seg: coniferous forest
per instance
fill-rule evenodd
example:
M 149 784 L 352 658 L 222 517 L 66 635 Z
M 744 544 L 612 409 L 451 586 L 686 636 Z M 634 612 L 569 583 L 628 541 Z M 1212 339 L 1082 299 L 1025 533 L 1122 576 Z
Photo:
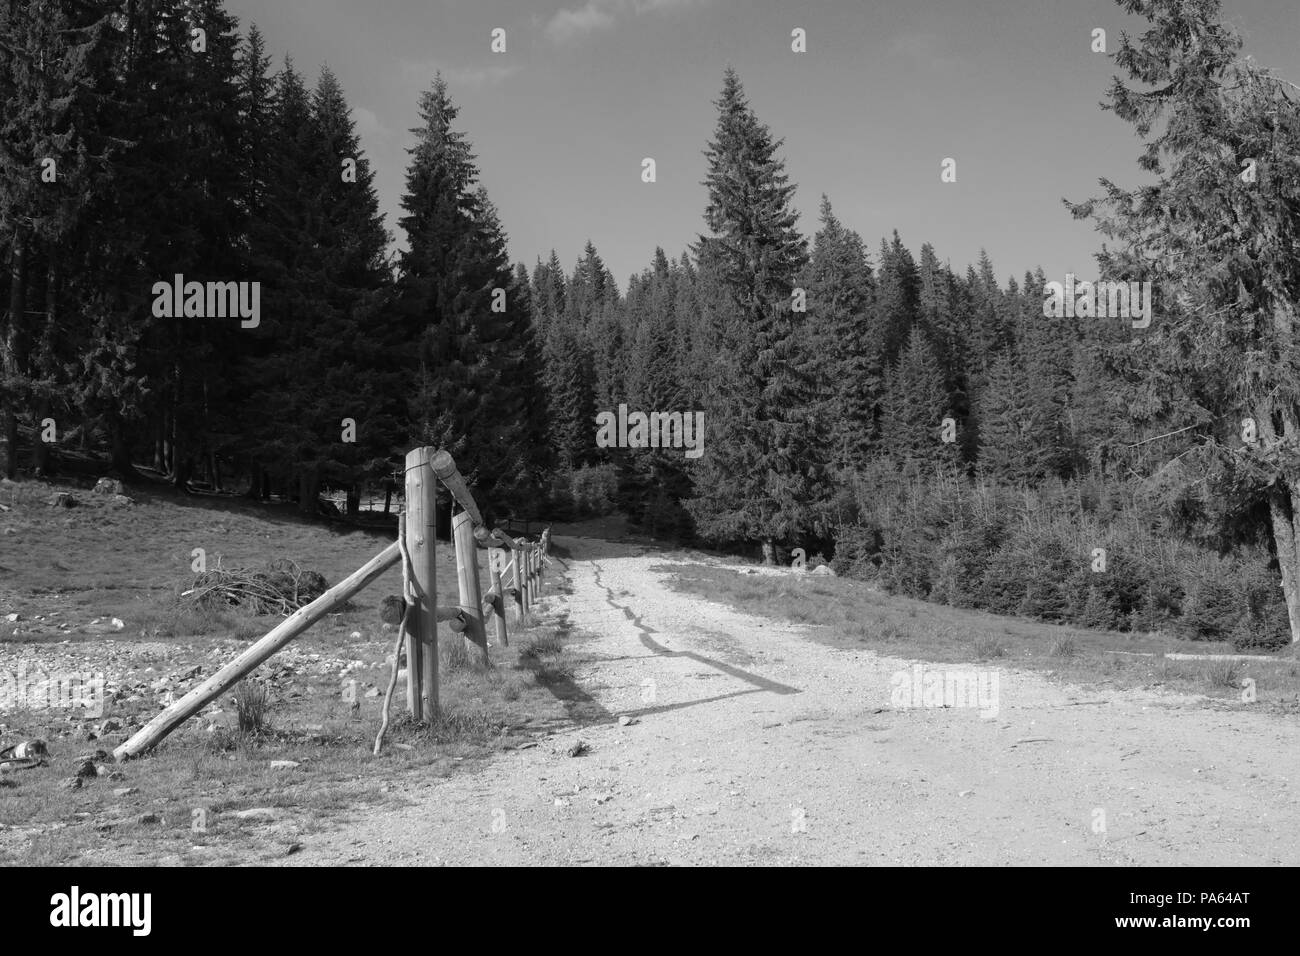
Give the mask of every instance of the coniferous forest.
M 409 136 L 401 221 L 386 223 L 345 89 L 327 68 L 313 78 L 272 59 L 256 26 L 238 24 L 218 0 L 36 0 L 0 6 L 0 476 L 56 477 L 88 455 L 125 482 L 166 479 L 178 494 L 236 494 L 319 513 L 324 495 L 343 494 L 347 519 L 419 443 L 450 450 L 488 516 L 548 521 L 620 513 L 645 535 L 789 564 L 794 548 L 841 573 L 932 601 L 1048 620 L 1275 647 L 1300 638 L 1300 103 L 1296 88 L 1244 57 L 1215 0 L 1120 0 L 1148 25 L 1119 48 L 1104 107 L 1135 133 L 1131 183 L 1103 181 L 1097 196 L 1067 197 L 1058 214 L 1093 221 L 1104 243 L 1096 277 L 1153 288 L 1151 322 L 1098 317 L 1086 301 L 1051 310 L 1050 277 L 1034 263 L 951 262 L 935 237 L 900 235 L 889 222 L 844 222 L 832 197 L 786 175 L 780 139 L 734 69 L 719 70 L 714 129 L 700 131 L 708 166 L 698 230 L 674 249 L 648 248 L 641 273 L 616 278 L 601 259 L 600 238 L 527 264 L 510 261 L 508 231 L 483 182 L 449 82 L 431 76 Z M 702 414 L 701 452 L 597 441 L 599 415 L 620 409 Z M 798 205 L 817 203 L 816 232 L 799 232 Z

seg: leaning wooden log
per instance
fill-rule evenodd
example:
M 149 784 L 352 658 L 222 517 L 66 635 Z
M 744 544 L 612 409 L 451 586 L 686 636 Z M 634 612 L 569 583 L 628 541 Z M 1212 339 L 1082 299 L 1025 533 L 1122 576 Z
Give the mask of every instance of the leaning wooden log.
M 519 547 L 502 529 L 494 529 L 487 533 L 486 538 L 479 538 L 480 545 L 484 547 L 499 547 L 508 549 L 514 551 Z M 478 536 L 478 531 L 476 528 L 476 539 Z
M 309 604 L 293 613 L 267 634 L 179 700 L 168 707 L 112 753 L 119 762 L 136 756 L 153 747 L 185 721 L 232 687 L 338 605 L 355 595 L 400 560 L 401 554 L 398 543 L 394 542 L 358 570 Z
M 457 502 L 469 515 L 474 524 L 479 526 L 483 524 L 482 517 L 454 460 L 448 452 L 439 449 L 429 461 L 434 474 L 447 488 Z

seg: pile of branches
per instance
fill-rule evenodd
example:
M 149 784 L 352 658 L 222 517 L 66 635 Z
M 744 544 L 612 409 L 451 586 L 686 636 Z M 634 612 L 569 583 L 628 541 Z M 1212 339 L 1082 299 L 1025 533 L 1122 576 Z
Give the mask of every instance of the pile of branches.
M 319 572 L 300 569 L 295 562 L 287 559 L 275 559 L 263 570 L 217 567 L 198 574 L 190 589 L 182 593 L 181 598 L 205 607 L 238 606 L 257 615 L 277 613 L 288 614 L 312 602 L 328 589 L 329 584 Z

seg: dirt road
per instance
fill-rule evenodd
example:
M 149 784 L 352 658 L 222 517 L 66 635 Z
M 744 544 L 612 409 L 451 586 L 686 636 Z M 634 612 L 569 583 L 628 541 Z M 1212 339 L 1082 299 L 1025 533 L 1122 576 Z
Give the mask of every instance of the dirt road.
M 972 707 L 903 707 L 891 702 L 891 679 L 916 663 L 819 645 L 798 628 L 747 615 L 667 588 L 663 554 L 628 555 L 629 547 L 583 538 L 559 539 L 574 557 L 567 562 L 572 593 L 546 597 L 545 613 L 568 616 L 575 628 L 575 650 L 582 725 L 527 749 L 500 755 L 478 771 L 430 782 L 409 779 L 396 785 L 413 803 L 353 820 L 337 830 L 303 837 L 303 851 L 283 860 L 288 865 L 357 863 L 452 864 L 1300 864 L 1300 727 L 1294 720 L 1245 710 L 1214 710 L 1174 695 L 1088 691 L 1053 683 L 1036 674 L 1000 668 L 996 717 Z M 565 751 L 580 737 L 590 753 L 572 758 Z

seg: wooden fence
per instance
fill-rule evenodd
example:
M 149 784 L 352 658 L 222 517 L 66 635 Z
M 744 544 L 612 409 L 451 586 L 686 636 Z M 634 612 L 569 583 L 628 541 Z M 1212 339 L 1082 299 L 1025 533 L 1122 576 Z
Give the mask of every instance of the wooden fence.
M 175 701 L 113 752 L 117 761 L 125 760 L 147 751 L 329 613 L 395 565 L 402 564 L 404 612 L 398 635 L 405 640 L 408 708 L 415 720 L 432 719 L 438 712 L 438 622 L 444 622 L 465 640 L 472 656 L 489 665 L 487 623 L 499 645 L 508 645 L 507 606 L 514 606 L 516 625 L 536 602 L 549 549 L 549 528 L 536 544 L 485 527 L 476 503 L 450 454 L 422 446 L 408 453 L 405 464 L 405 513 L 399 519 L 399 538 L 357 571 L 290 616 L 183 697 Z M 458 604 L 440 609 L 437 602 L 434 522 L 437 482 L 441 481 L 461 509 L 451 520 L 457 570 Z M 480 588 L 477 552 L 481 547 L 489 550 L 489 587 L 485 593 Z M 396 681 L 400 656 L 394 649 L 389 694 Z

